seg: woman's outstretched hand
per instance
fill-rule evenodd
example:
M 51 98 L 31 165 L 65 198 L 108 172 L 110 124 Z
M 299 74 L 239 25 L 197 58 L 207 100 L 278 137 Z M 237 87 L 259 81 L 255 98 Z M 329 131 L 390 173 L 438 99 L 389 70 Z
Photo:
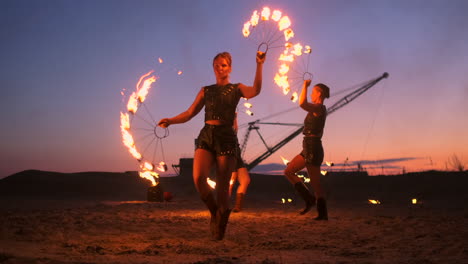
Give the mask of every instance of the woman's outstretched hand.
M 170 125 L 169 120 L 168 118 L 164 118 L 162 119 L 158 122 L 158 126 L 163 127 L 161 128 L 166 128 Z
M 257 63 L 259 64 L 263 64 L 265 61 L 266 57 L 266 53 L 261 51 L 257 51 L 256 60 Z
M 305 87 L 309 87 L 311 83 L 311 81 L 309 78 L 308 80 L 304 80 L 304 85 Z

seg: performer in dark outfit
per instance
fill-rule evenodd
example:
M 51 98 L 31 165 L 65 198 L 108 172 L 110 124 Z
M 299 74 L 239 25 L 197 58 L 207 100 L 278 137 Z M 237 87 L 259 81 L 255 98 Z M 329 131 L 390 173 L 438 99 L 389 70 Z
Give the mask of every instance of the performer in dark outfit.
M 184 123 L 196 116 L 205 106 L 205 125 L 198 136 L 193 165 L 193 177 L 196 188 L 211 214 L 210 229 L 214 239 L 219 240 L 223 239 L 230 213 L 229 202 L 229 183 L 232 171 L 236 170 L 237 138 L 233 126 L 236 108 L 241 97 L 250 98 L 257 96 L 260 92 L 262 84 L 262 70 L 265 59 L 265 53 L 257 52 L 256 60 L 257 66 L 253 86 L 247 86 L 241 83 L 231 84 L 229 78 L 231 71 L 231 54 L 224 52 L 216 55 L 213 61 L 213 67 L 216 79 L 216 84 L 201 88 L 192 105 L 184 112 L 172 118 L 164 118 L 159 121 L 158 126 L 166 127 L 172 124 Z M 216 198 L 208 184 L 207 179 L 213 166 L 216 166 Z
M 304 126 L 303 133 L 304 135 L 302 152 L 293 159 L 287 166 L 284 173 L 306 203 L 306 208 L 299 214 L 306 214 L 317 202 L 317 209 L 318 215 L 313 219 L 318 220 L 328 220 L 328 216 L 326 202 L 323 189 L 320 182 L 320 167 L 323 161 L 324 153 L 321 140 L 323 133 L 327 112 L 326 108 L 323 104 L 324 99 L 329 97 L 329 88 L 323 84 L 319 84 L 315 85 L 311 94 L 312 103 L 307 102 L 307 90 L 311 82 L 310 80 L 305 80 L 303 86 L 299 100 L 299 104 L 301 108 L 308 112 L 304 122 Z M 311 193 L 299 177 L 295 173 L 303 169 L 306 166 L 315 194 L 315 196 Z

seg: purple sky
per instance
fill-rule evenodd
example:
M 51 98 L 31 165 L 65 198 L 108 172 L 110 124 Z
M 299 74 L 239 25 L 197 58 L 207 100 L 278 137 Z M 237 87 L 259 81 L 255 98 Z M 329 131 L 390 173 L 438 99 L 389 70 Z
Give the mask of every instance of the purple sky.
M 188 107 L 201 87 L 215 82 L 211 66 L 212 57 L 220 51 L 229 51 L 233 56 L 232 82 L 253 83 L 257 44 L 241 35 L 242 26 L 254 10 L 259 10 L 264 6 L 281 10 L 291 18 L 296 41 L 312 46 L 309 71 L 314 75 L 313 83 L 322 82 L 331 86 L 332 94 L 357 86 L 388 71 L 391 76 L 328 118 L 323 139 L 326 159 L 337 163 L 362 161 L 371 173 L 407 170 L 446 169 L 449 158 L 455 153 L 463 162 L 468 163 L 468 74 L 468 34 L 467 1 L 382 1 L 120 1 L 116 0 L 50 1 L 1 0 L 0 5 L 0 85 L 2 94 L 0 98 L 0 115 L 2 123 L 0 145 L 0 178 L 27 169 L 35 169 L 67 172 L 90 171 L 117 171 L 138 170 L 138 164 L 129 154 L 121 142 L 119 115 L 124 106 L 121 92 L 130 93 L 141 75 L 154 68 L 159 78 L 150 94 L 147 104 L 157 119 L 178 114 Z M 294 107 L 273 82 L 279 50 L 271 50 L 265 66 L 263 92 L 252 100 L 254 116 L 240 115 L 240 125 Z M 203 124 L 203 113 L 189 122 L 170 128 L 170 136 L 163 141 L 167 164 L 178 163 L 179 158 L 193 156 L 193 142 Z M 300 151 L 301 139 L 300 135 L 263 163 L 281 163 L 280 155 L 290 160 Z M 290 133 L 290 127 L 262 127 L 266 138 L 273 144 Z M 301 122 L 306 114 L 300 109 L 272 118 L 269 122 Z M 248 161 L 264 150 L 252 135 L 252 148 L 246 151 Z M 338 95 L 325 102 L 329 106 L 338 99 Z M 158 66 L 157 57 L 163 58 L 166 62 Z M 178 68 L 184 72 L 180 77 L 175 73 Z

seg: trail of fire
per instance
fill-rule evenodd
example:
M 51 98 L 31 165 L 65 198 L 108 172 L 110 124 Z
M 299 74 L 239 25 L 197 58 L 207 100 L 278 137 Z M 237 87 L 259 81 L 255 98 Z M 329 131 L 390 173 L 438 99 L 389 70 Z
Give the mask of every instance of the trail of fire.
M 154 171 L 154 165 L 150 162 L 144 160 L 142 155 L 137 148 L 133 137 L 131 133 L 130 115 L 135 115 L 139 107 L 145 100 L 151 88 L 153 83 L 157 80 L 157 77 L 153 75 L 154 71 L 149 71 L 149 72 L 141 76 L 139 80 L 136 85 L 136 89 L 129 97 L 127 105 L 127 113 L 120 112 L 120 114 L 122 141 L 124 145 L 128 150 L 131 155 L 140 162 L 140 167 L 139 176 L 150 181 L 154 187 L 158 184 L 159 174 Z M 159 59 L 159 62 L 162 63 L 162 59 Z

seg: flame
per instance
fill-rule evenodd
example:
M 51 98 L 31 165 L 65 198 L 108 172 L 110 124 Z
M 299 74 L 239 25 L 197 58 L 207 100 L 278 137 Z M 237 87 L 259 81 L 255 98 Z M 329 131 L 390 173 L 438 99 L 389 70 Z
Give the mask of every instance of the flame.
M 264 7 L 261 13 L 261 19 L 265 21 L 268 20 L 269 20 L 269 19 L 271 13 L 270 8 L 266 7 Z
M 275 83 L 284 90 L 289 88 L 289 86 L 288 77 L 285 75 L 280 75 L 277 73 L 274 78 Z
M 324 170 L 321 170 L 321 173 L 324 177 L 328 172 Z
M 249 21 L 245 23 L 242 31 L 244 37 L 248 37 L 250 34 L 250 30 L 251 22 Z
M 294 37 L 294 33 L 292 29 L 288 29 L 284 31 L 285 40 L 287 41 L 293 37 Z
M 286 95 L 289 93 L 290 89 L 289 85 L 288 87 L 284 87 L 283 90 L 283 94 Z
M 325 162 L 327 166 L 332 167 L 330 166 L 334 166 L 334 163 L 329 161 L 327 161 Z
M 163 59 L 162 58 L 158 58 L 159 63 L 163 63 Z
M 282 163 L 283 161 L 284 165 L 288 165 L 289 161 L 290 160 L 285 159 L 284 157 L 280 156 L 282 160 Z
M 216 185 L 216 182 L 213 181 L 209 178 L 207 178 L 207 182 L 209 186 L 213 189 L 215 189 Z
M 412 200 L 412 204 L 417 204 L 418 202 L 416 198 L 413 198 Z
M 247 114 L 251 116 L 253 116 L 253 112 L 252 112 L 248 109 L 244 112 Z
M 128 150 L 133 157 L 139 160 L 142 156 L 141 155 L 136 149 L 133 137 L 130 133 L 129 130 L 130 128 L 129 117 L 128 113 L 122 113 L 121 111 L 121 131 L 123 144 L 128 148 Z
M 288 54 L 282 53 L 279 58 L 278 60 L 282 61 L 293 62 L 294 60 L 294 56 L 292 54 Z
M 152 182 L 152 186 L 156 186 L 158 184 L 159 174 L 154 171 L 154 165 L 147 161 L 142 161 L 143 158 L 140 152 L 136 148 L 134 139 L 130 131 L 131 126 L 130 123 L 130 113 L 135 114 L 138 109 L 140 103 L 144 102 L 149 91 L 153 83 L 158 79 L 153 75 L 152 75 L 154 71 L 149 71 L 149 72 L 141 76 L 138 81 L 136 85 L 136 90 L 130 95 L 129 100 L 127 104 L 127 109 L 129 113 L 126 113 L 121 112 L 120 114 L 122 141 L 124 145 L 128 150 L 130 154 L 140 162 L 140 167 L 139 176 L 148 180 Z M 163 61 L 160 57 L 158 62 L 162 63 Z
M 139 174 L 140 177 L 143 178 L 144 178 L 152 182 L 152 186 L 156 186 L 158 184 L 156 180 L 157 179 L 159 179 L 159 174 L 153 171 L 140 171 Z
M 252 104 L 248 102 L 245 102 L 244 105 L 246 108 L 251 108 L 252 106 Z
M 253 26 L 251 27 L 256 27 L 254 26 L 258 25 L 259 17 L 257 10 L 255 10 L 252 15 L 250 22 L 250 24 Z
M 295 44 L 293 47 L 293 51 L 291 51 L 291 53 L 297 56 L 303 55 L 302 54 L 302 50 L 303 46 L 299 43 Z
M 276 22 L 277 22 L 281 19 L 282 13 L 282 12 L 278 10 L 274 10 L 271 17 L 273 21 L 274 20 Z
M 178 73 L 178 75 L 182 75 L 183 72 L 179 70 Z
M 154 169 L 154 165 L 146 161 L 145 161 L 142 166 L 141 166 L 143 170 L 152 170 Z
M 369 201 L 368 199 L 369 203 L 374 204 L 380 204 L 380 201 L 378 200 L 369 199 Z
M 285 29 L 290 27 L 291 26 L 291 22 L 288 16 L 284 16 L 279 20 L 278 24 L 280 32 L 281 31 Z
M 291 101 L 295 103 L 296 101 L 297 103 L 298 98 L 298 94 L 299 93 L 295 92 L 292 94 Z
M 287 74 L 289 70 L 289 66 L 286 64 L 284 63 L 280 65 L 279 72 L 282 76 L 283 75 Z
M 163 161 L 161 161 L 158 166 L 157 169 L 158 170 L 162 172 L 166 172 L 167 170 L 167 166 L 165 162 Z
M 304 53 L 311 53 L 311 47 L 308 45 L 306 45 L 305 48 Z

